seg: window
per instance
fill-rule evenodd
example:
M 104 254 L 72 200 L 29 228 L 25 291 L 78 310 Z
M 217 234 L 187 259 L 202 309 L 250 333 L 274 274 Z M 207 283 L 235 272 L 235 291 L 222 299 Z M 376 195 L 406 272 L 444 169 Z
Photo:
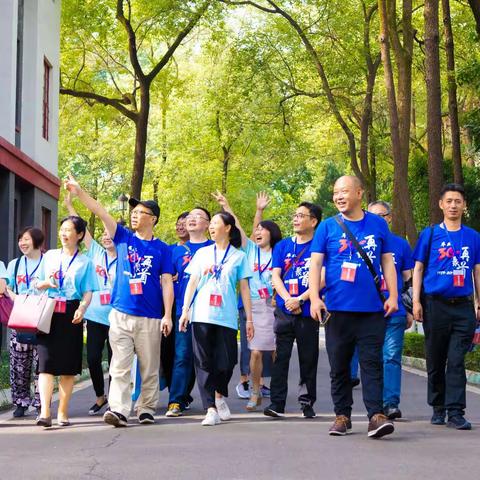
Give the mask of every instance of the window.
M 49 128 L 50 106 L 50 86 L 51 74 L 52 66 L 45 57 L 44 60 L 44 72 L 43 95 L 43 110 L 42 133 L 44 139 L 49 140 Z

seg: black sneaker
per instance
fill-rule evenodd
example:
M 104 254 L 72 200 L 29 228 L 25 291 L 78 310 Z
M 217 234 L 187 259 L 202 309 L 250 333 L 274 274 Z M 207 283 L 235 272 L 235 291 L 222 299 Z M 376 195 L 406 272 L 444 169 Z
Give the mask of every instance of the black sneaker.
M 100 405 L 99 405 L 96 403 L 90 408 L 88 414 L 91 416 L 100 414 L 101 412 L 104 408 L 108 408 L 108 401 L 105 399 L 103 403 Z
M 25 412 L 28 410 L 28 407 L 23 407 L 25 406 L 18 405 L 13 413 L 13 417 L 18 418 L 24 417 L 25 416 Z
M 356 378 L 352 378 L 351 381 L 352 388 L 353 388 L 357 387 L 360 383 L 360 380 L 357 376 Z
M 310 404 L 304 404 L 306 405 L 302 405 L 302 417 L 304 418 L 311 419 L 316 417 L 316 414 L 313 408 Z
M 430 422 L 433 425 L 445 425 L 445 415 L 446 417 L 445 411 L 434 411 Z
M 391 406 L 386 406 L 384 410 L 384 414 L 386 415 L 389 420 L 393 420 L 397 419 L 402 418 L 402 414 L 401 410 L 397 407 Z
M 284 411 L 284 409 L 277 408 L 275 405 L 271 404 L 269 406 L 264 409 L 263 413 L 267 416 L 275 418 L 282 418 L 285 416 Z
M 127 418 L 123 415 L 117 412 L 116 412 L 109 410 L 103 415 L 103 421 L 108 424 L 112 425 L 115 427 L 126 427 L 127 425 Z
M 155 420 L 152 414 L 146 412 L 139 415 L 138 420 L 140 424 L 154 424 L 155 422 Z
M 458 430 L 471 430 L 472 426 L 470 422 L 465 419 L 464 416 L 460 415 L 454 415 L 448 419 L 447 427 L 452 428 L 454 428 Z

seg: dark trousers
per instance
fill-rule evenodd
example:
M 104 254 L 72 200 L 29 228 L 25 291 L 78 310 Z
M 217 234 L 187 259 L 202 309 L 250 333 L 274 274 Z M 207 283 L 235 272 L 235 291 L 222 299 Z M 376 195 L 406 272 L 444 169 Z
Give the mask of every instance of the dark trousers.
M 237 344 L 237 330 L 217 325 L 198 322 L 192 324 L 192 333 L 194 360 L 197 382 L 204 409 L 215 407 L 215 392 L 219 393 L 223 396 L 228 397 L 228 385 L 233 373 L 233 370 L 237 362 L 238 349 Z
M 276 353 L 272 368 L 271 385 L 271 402 L 280 412 L 285 409 L 288 390 L 288 376 L 289 366 L 293 345 L 296 339 L 298 352 L 300 374 L 298 402 L 303 405 L 313 405 L 316 400 L 316 381 L 319 350 L 319 323 L 309 317 L 285 314 L 281 309 L 275 308 L 275 315 L 274 330 L 276 337 Z
M 449 417 L 459 414 L 463 416 L 466 405 L 466 388 L 465 357 L 473 338 L 476 322 L 474 305 L 472 301 L 456 304 L 448 304 L 438 299 L 427 296 L 424 303 L 425 308 L 423 325 L 425 336 L 426 357 L 428 377 L 428 402 L 434 410 L 441 411 L 447 410 Z
M 356 346 L 358 347 L 363 399 L 369 418 L 383 411 L 383 348 L 386 324 L 383 312 L 368 313 L 358 312 L 347 312 L 333 311 L 325 328 L 326 346 L 330 364 L 331 392 L 335 414 L 350 417 L 353 403 L 350 363 Z
M 104 377 L 102 366 L 103 351 L 106 343 L 108 354 L 108 364 L 110 365 L 112 354 L 109 341 L 109 326 L 89 320 L 87 320 L 87 360 L 91 378 L 95 393 L 97 397 L 101 397 L 105 394 Z

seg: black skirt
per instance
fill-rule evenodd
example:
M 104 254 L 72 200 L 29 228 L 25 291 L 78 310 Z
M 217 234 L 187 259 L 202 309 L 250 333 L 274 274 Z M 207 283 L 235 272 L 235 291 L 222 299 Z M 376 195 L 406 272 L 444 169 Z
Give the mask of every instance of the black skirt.
M 82 369 L 83 333 L 83 322 L 76 324 L 72 323 L 73 316 L 79 305 L 79 300 L 67 301 L 66 313 L 54 313 L 52 319 L 50 334 L 38 334 L 38 344 L 37 349 L 39 357 L 39 373 L 46 373 L 54 375 L 76 375 L 81 373 Z

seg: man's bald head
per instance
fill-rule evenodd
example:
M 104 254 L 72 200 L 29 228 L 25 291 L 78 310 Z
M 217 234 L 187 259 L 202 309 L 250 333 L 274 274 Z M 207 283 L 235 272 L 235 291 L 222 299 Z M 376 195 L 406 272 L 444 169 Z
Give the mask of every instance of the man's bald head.
M 339 178 L 335 183 L 333 191 L 333 200 L 339 212 L 347 216 L 351 215 L 355 216 L 362 215 L 362 211 L 361 207 L 364 191 L 363 185 L 361 181 L 358 177 L 350 175 L 346 175 Z
M 346 176 L 339 177 L 335 183 L 335 187 L 347 185 L 352 187 L 355 189 L 365 190 L 362 182 L 358 177 L 351 175 L 344 175 Z

